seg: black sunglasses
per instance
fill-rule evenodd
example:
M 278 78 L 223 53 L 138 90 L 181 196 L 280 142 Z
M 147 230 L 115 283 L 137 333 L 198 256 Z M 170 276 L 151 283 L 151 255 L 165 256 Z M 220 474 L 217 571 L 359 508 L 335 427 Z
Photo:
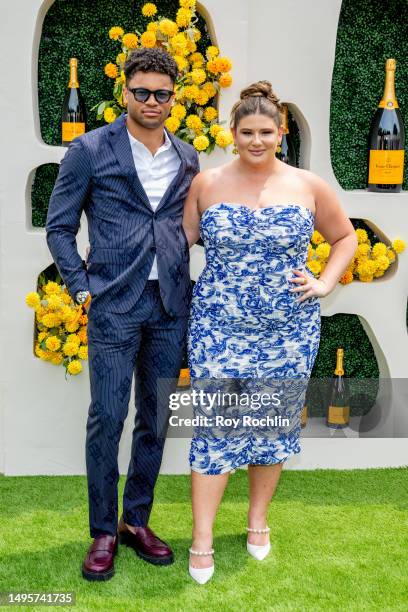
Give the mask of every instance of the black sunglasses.
M 134 98 L 137 102 L 141 102 L 145 103 L 149 99 L 151 94 L 153 94 L 155 99 L 159 104 L 163 104 L 168 102 L 175 91 L 165 89 L 161 89 L 154 91 L 149 90 L 144 88 L 127 88 L 133 94 Z

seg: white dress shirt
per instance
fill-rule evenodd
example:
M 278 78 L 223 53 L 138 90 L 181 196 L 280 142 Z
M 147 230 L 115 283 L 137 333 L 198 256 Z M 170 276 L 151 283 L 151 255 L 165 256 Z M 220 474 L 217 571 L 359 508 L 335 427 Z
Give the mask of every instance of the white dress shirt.
M 180 158 L 165 129 L 164 134 L 165 142 L 156 152 L 154 156 L 145 145 L 130 134 L 129 130 L 127 130 L 131 146 L 135 166 L 139 178 L 148 198 L 153 211 L 155 211 L 167 189 L 178 172 L 181 162 Z M 149 276 L 149 280 L 158 279 L 157 261 L 157 257 L 155 256 Z

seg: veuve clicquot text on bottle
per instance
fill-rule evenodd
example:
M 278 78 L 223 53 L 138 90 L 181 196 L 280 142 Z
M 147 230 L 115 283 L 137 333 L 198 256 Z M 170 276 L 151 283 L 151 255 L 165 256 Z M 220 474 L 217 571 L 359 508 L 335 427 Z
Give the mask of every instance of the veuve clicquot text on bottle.
M 283 105 L 283 110 L 281 113 L 281 117 L 283 130 L 283 134 L 281 143 L 278 148 L 276 156 L 282 161 L 292 166 L 297 166 L 296 154 L 294 145 L 291 137 L 289 132 L 288 123 L 288 109 L 287 105 Z
M 341 348 L 337 348 L 337 356 L 336 367 L 334 371 L 334 377 L 335 375 L 331 396 L 330 403 L 328 407 L 327 414 L 326 425 L 331 428 L 343 428 L 348 427 L 350 415 L 350 401 L 348 385 L 347 381 L 344 378 L 344 370 L 343 366 L 344 350 Z
M 79 87 L 77 66 L 78 68 L 78 62 L 76 58 L 71 58 L 69 63 L 70 65 L 70 77 L 68 87 L 63 104 L 62 111 L 62 144 L 68 146 L 72 140 L 86 131 L 86 112 L 83 100 Z
M 405 134 L 404 124 L 395 93 L 395 77 L 396 63 L 395 59 L 387 59 L 385 67 L 385 84 L 383 96 L 375 113 L 372 122 L 369 135 L 368 190 L 378 192 L 400 192 L 403 181 Z

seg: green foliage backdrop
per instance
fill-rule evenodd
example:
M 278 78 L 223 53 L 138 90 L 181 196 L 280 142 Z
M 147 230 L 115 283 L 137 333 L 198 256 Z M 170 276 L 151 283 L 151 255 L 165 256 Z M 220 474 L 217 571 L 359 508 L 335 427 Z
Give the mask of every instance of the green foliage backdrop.
M 367 142 L 371 120 L 383 93 L 385 72 L 385 59 L 394 57 L 397 63 L 396 76 L 396 95 L 405 124 L 408 129 L 408 0 L 387 0 L 383 3 L 376 0 L 366 0 L 359 2 L 352 0 L 343 0 L 338 27 L 335 62 L 332 80 L 330 133 L 332 166 L 337 179 L 342 187 L 347 190 L 365 188 L 367 179 Z M 403 190 L 408 188 L 408 158 L 406 154 Z
M 382 93 L 383 81 L 383 67 L 386 57 L 397 57 L 397 94 L 402 108 L 408 110 L 407 55 L 403 53 L 404 33 L 401 18 L 403 5 L 408 7 L 408 0 L 381 3 L 371 0 L 361 3 L 345 0 L 341 11 L 333 77 L 330 133 L 332 162 L 338 180 L 345 189 L 365 188 L 366 166 L 366 139 L 372 114 Z M 39 51 L 39 100 L 41 131 L 44 141 L 52 145 L 60 145 L 60 110 L 68 79 L 68 61 L 73 55 L 79 59 L 79 78 L 87 109 L 103 99 L 112 99 L 112 81 L 103 74 L 103 66 L 120 52 L 118 45 L 107 37 L 108 29 L 115 24 L 131 31 L 144 25 L 140 12 L 143 1 L 123 0 L 113 3 L 109 0 L 56 0 L 46 16 Z M 378 378 L 378 369 L 373 349 L 357 316 L 346 314 L 338 314 L 332 317 L 322 317 L 322 334 L 319 352 L 311 377 L 329 377 L 333 375 L 337 347 L 342 346 L 345 350 L 345 367 L 347 377 Z M 33 188 L 33 225 L 44 227 L 49 197 L 56 175 L 56 165 L 45 165 L 38 168 Z M 156 3 L 160 12 L 173 17 L 178 6 L 177 0 L 161 0 Z M 89 130 L 98 127 L 94 114 L 88 112 Z M 367 227 L 358 220 L 352 220 L 355 227 Z M 311 408 L 316 414 L 320 409 L 317 403 Z M 199 27 L 204 33 L 204 20 Z M 291 129 L 296 133 L 296 127 L 291 122 Z

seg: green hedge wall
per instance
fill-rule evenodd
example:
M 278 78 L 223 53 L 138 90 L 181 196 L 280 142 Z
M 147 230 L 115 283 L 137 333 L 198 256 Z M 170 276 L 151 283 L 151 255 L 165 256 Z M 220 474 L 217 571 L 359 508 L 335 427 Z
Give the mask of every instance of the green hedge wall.
M 367 141 L 371 120 L 383 93 L 385 60 L 390 57 L 395 58 L 397 63 L 396 78 L 396 94 L 407 132 L 408 123 L 408 0 L 366 0 L 359 2 L 352 0 L 343 0 L 338 26 L 335 61 L 332 80 L 330 129 L 331 157 L 334 172 L 341 186 L 346 190 L 366 188 L 367 175 Z M 406 154 L 403 190 L 408 188 L 408 158 Z
M 119 50 L 117 44 L 109 40 L 107 34 L 110 26 L 119 25 L 130 31 L 143 26 L 140 9 L 143 3 L 124 0 L 113 3 L 109 0 L 56 0 L 46 15 L 39 51 L 39 100 L 41 131 L 45 142 L 52 145 L 60 145 L 60 109 L 68 79 L 68 61 L 71 56 L 78 56 L 80 85 L 88 110 L 101 99 L 111 99 L 112 81 L 103 74 L 103 66 L 115 57 Z M 311 377 L 332 377 L 335 365 L 337 347 L 342 346 L 345 350 L 345 368 L 347 377 L 366 378 L 378 378 L 378 369 L 373 349 L 357 316 L 346 314 L 338 314 L 332 317 L 323 317 L 320 348 Z M 347 132 L 344 129 L 344 117 L 349 118 L 349 108 L 344 106 L 344 94 L 339 76 L 350 70 L 350 60 L 357 64 L 357 55 L 345 54 L 340 30 L 333 84 L 333 96 L 331 130 L 333 163 L 336 168 L 336 174 L 345 177 L 342 183 L 347 189 L 365 185 L 355 184 L 356 168 L 349 164 L 350 136 L 355 128 L 353 121 L 347 121 Z M 33 225 L 44 227 L 49 197 L 56 175 L 56 166 L 51 164 L 40 167 L 37 171 L 33 189 Z M 369 97 L 369 108 L 374 110 L 381 91 L 382 67 L 382 58 L 378 63 L 379 77 L 379 89 L 367 96 L 367 91 L 362 87 L 355 93 L 360 101 L 356 106 L 358 118 L 362 117 L 362 95 Z M 160 13 L 173 17 L 178 6 L 177 0 L 156 1 Z M 343 8 L 341 22 L 357 8 L 347 8 L 354 3 L 347 0 Z M 310 407 L 312 414 L 321 413 L 324 409 L 315 398 Z M 94 115 L 89 112 L 89 130 L 98 126 Z M 370 235 L 370 229 L 360 220 L 352 220 L 355 227 L 364 227 Z M 291 118 L 290 128 L 296 140 L 296 125 Z M 399 73 L 402 73 L 402 60 L 397 56 Z M 359 143 L 367 131 L 359 129 Z M 361 33 L 356 29 L 353 36 L 360 41 Z M 364 165 L 360 158 L 359 171 L 361 176 Z M 376 36 L 377 23 L 369 35 Z M 344 147 L 344 138 L 347 133 L 347 145 Z M 343 147 L 348 157 L 342 157 Z M 360 8 L 366 12 L 366 3 Z M 204 28 L 202 20 L 200 27 L 203 33 Z M 401 87 L 397 80 L 399 95 Z M 356 137 L 352 137 L 354 148 Z M 398 95 L 402 105 L 403 97 Z M 367 82 L 363 79 L 364 88 Z

